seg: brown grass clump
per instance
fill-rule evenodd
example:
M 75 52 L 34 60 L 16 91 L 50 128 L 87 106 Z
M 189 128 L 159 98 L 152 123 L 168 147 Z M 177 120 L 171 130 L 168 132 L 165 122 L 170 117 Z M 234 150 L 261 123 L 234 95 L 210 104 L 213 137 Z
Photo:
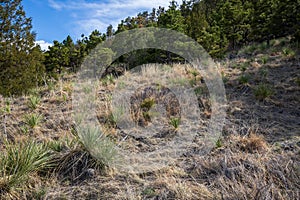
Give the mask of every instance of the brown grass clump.
M 240 139 L 240 146 L 241 150 L 250 153 L 264 153 L 268 150 L 268 146 L 266 142 L 263 137 L 263 136 L 255 134 L 256 133 L 250 133 L 250 135 L 248 137 Z
M 248 152 L 242 152 L 236 148 L 241 140 L 229 138 L 228 144 L 226 144 L 222 149 L 218 149 L 206 156 L 196 158 L 196 161 L 188 171 L 191 177 L 197 182 L 208 186 L 215 199 L 299 199 L 300 195 L 300 187 L 298 183 L 300 182 L 300 174 L 299 167 L 300 161 L 298 155 L 291 153 L 284 153 L 280 155 L 269 152 L 265 154 L 252 153 Z M 252 151 L 262 146 L 261 139 L 253 136 L 252 139 L 245 139 L 247 147 Z M 220 193 L 220 197 L 216 195 Z
M 214 196 L 208 188 L 203 184 L 198 183 L 193 181 L 185 180 L 175 176 L 163 174 L 163 175 L 158 176 L 157 179 L 147 188 L 152 188 L 154 194 L 151 196 L 163 199 L 180 199 L 184 200 L 201 199 L 213 199 Z

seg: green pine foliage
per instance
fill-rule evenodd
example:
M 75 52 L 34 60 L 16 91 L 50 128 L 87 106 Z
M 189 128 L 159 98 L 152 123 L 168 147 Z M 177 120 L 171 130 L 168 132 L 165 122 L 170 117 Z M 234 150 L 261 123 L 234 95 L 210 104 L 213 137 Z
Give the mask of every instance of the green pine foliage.
M 269 46 L 272 39 L 290 36 L 298 48 L 300 43 L 300 5 L 299 0 L 259 0 L 255 1 L 245 0 L 205 0 L 199 1 L 183 0 L 180 6 L 175 0 L 171 1 L 168 8 L 161 7 L 153 8 L 151 12 L 145 11 L 139 13 L 135 16 L 126 18 L 119 23 L 115 30 L 113 26 L 109 25 L 105 33 L 95 30 L 87 36 L 83 35 L 75 43 L 69 35 L 61 42 L 55 40 L 52 45 L 47 51 L 43 52 L 35 44 L 35 35 L 32 31 L 31 19 L 26 16 L 21 4 L 21 0 L 8 0 L 0 2 L 0 94 L 7 96 L 26 93 L 32 88 L 38 85 L 48 77 L 56 79 L 65 72 L 77 72 L 85 57 L 99 44 L 108 39 L 112 39 L 114 35 L 120 32 L 137 28 L 152 27 L 168 28 L 186 34 L 196 41 L 214 58 L 223 58 L 227 52 L 236 52 L 244 46 L 252 43 L 263 42 L 265 49 Z M 183 58 L 170 52 L 156 49 L 142 49 L 120 56 L 113 64 L 125 63 L 131 68 L 140 64 L 158 62 L 162 63 L 183 62 Z M 249 54 L 254 53 L 249 49 Z M 186 44 L 186 49 L 190 48 Z
M 32 88 L 38 85 L 42 79 L 44 71 L 44 67 L 42 64 L 43 56 L 39 47 L 35 45 L 35 35 L 32 31 L 31 18 L 26 17 L 26 15 L 21 4 L 21 0 L 9 0 L 5 1 L 1 1 L 0 6 L 0 78 L 0 94 L 5 96 L 18 95 L 28 92 Z

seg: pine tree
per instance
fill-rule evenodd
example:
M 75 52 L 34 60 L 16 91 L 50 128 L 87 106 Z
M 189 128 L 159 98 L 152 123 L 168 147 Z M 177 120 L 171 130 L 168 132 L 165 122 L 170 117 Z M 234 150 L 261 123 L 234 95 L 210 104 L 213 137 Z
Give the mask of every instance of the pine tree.
M 6 96 L 11 95 L 19 95 L 27 91 L 31 88 L 37 86 L 42 79 L 44 68 L 42 64 L 42 53 L 39 46 L 35 46 L 35 34 L 31 31 L 32 27 L 31 22 L 31 18 L 27 18 L 25 13 L 21 4 L 21 0 L 4 0 L 0 2 L 0 93 Z
M 114 33 L 113 27 L 111 24 L 107 27 L 106 36 L 108 38 L 112 37 Z
M 93 49 L 99 44 L 104 41 L 105 41 L 106 37 L 106 35 L 101 33 L 100 31 L 96 30 L 95 30 L 89 35 L 88 39 L 86 36 L 84 39 L 85 44 L 86 42 L 86 50 L 88 54 L 92 49 Z
M 185 20 L 181 13 L 181 12 L 178 8 L 178 3 L 177 5 L 176 1 L 171 1 L 170 4 L 169 9 L 166 11 L 160 14 L 160 15 L 158 18 L 158 26 L 164 28 L 166 28 L 178 31 L 183 33 L 186 32 L 187 28 L 185 23 Z
M 57 41 L 53 41 L 53 46 L 49 47 L 49 49 L 45 54 L 45 64 L 47 72 L 48 72 L 52 77 L 57 78 L 57 75 L 62 73 L 62 72 L 69 64 L 69 59 L 70 61 L 69 54 L 69 50 L 64 44 Z

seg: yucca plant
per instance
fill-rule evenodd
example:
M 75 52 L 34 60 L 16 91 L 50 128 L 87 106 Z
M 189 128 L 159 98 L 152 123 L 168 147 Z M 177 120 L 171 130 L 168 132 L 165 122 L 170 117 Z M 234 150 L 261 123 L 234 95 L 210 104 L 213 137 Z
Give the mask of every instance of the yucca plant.
M 4 113 L 2 114 L 10 114 L 11 110 L 11 105 L 10 107 L 11 103 L 10 100 L 6 100 L 5 103 L 5 104 L 4 108 L 1 108 L 0 113 L 0 114 Z
M 269 58 L 267 56 L 263 56 L 261 59 L 262 64 L 266 64 L 267 63 Z
M 176 129 L 178 129 L 180 124 L 180 118 L 172 117 L 170 120 L 170 124 Z
M 98 128 L 93 128 L 88 125 L 84 126 L 80 126 L 72 131 L 75 137 L 72 142 L 68 144 L 66 143 L 63 151 L 57 152 L 57 160 L 58 166 L 55 171 L 61 176 L 62 180 L 69 180 L 73 182 L 78 181 L 85 177 L 85 173 L 89 169 L 93 169 L 101 172 L 107 167 L 111 166 L 116 160 L 117 156 L 117 151 L 113 142 L 109 138 L 102 134 Z M 54 148 L 56 149 L 61 149 L 55 143 Z
M 268 76 L 269 72 L 267 68 L 261 68 L 259 71 L 260 76 L 264 79 Z
M 151 98 L 147 98 L 145 99 L 141 102 L 140 108 L 141 106 L 142 110 L 144 108 L 148 110 L 152 108 L 155 104 L 155 99 Z
M 38 103 L 39 104 L 41 99 L 39 98 L 41 97 L 37 96 L 33 95 L 35 96 L 30 96 L 29 99 L 28 104 L 29 108 L 33 109 L 34 110 L 38 107 Z
M 268 46 L 267 42 L 262 42 L 264 43 L 259 44 L 259 46 L 258 46 L 260 51 L 262 51 L 262 52 L 266 50 L 269 46 Z
M 197 70 L 192 70 L 189 72 L 193 75 L 194 79 L 192 79 L 190 83 L 191 83 L 192 87 L 195 83 L 196 85 L 197 79 L 197 75 L 198 77 L 199 73 Z
M 20 129 L 23 134 L 27 134 L 29 131 L 28 126 L 24 125 L 20 127 Z
M 95 127 L 85 126 L 87 127 L 80 128 L 79 131 L 79 140 L 87 151 L 95 158 L 102 163 L 107 166 L 111 164 L 114 160 L 116 157 L 117 152 L 115 148 L 115 144 L 101 132 L 99 128 Z
M 6 151 L 0 157 L 0 197 L 4 194 L 20 187 L 29 180 L 31 175 L 36 173 L 41 172 L 49 168 L 53 167 L 52 161 L 52 156 L 50 151 L 44 143 L 29 142 L 27 143 L 20 143 L 14 144 L 8 143 L 4 146 L 6 146 Z
M 26 115 L 25 118 L 25 123 L 32 128 L 34 128 L 40 124 L 42 120 L 43 116 L 41 114 L 31 113 L 33 114 Z
M 283 48 L 282 50 L 282 54 L 286 57 L 294 57 L 295 55 L 295 51 L 290 48 Z
M 115 77 L 111 74 L 108 75 L 104 78 L 102 80 L 102 84 L 106 86 L 110 84 L 114 84 L 115 82 Z
M 216 148 L 218 148 L 222 147 L 222 142 L 220 138 L 216 141 L 215 146 L 216 144 Z
M 258 47 L 254 44 L 247 46 L 243 48 L 238 52 L 241 54 L 243 53 L 248 54 L 252 54 L 257 48 Z
M 195 95 L 198 96 L 202 94 L 203 92 L 203 88 L 199 87 L 196 87 L 194 90 Z

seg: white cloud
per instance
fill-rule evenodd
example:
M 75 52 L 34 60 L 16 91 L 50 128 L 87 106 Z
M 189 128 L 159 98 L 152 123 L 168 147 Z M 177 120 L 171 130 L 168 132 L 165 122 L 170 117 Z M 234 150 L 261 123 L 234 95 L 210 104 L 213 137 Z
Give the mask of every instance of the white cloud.
M 97 19 L 93 18 L 95 19 L 88 19 L 76 20 L 78 21 L 74 22 L 75 26 L 73 29 L 74 34 L 79 36 L 84 33 L 87 34 L 88 34 L 92 31 L 96 29 L 100 30 L 101 27 L 106 27 L 106 24 L 101 21 L 102 20 Z
M 48 0 L 50 6 L 54 9 L 60 11 L 69 12 L 71 17 L 74 21 L 72 25 L 75 26 L 73 31 L 76 35 L 80 35 L 81 33 L 88 34 L 92 31 L 96 29 L 100 30 L 101 32 L 105 32 L 108 25 L 112 24 L 114 27 L 116 29 L 119 22 L 129 16 L 135 16 L 138 12 L 149 11 L 160 6 L 164 7 L 168 7 L 170 0 L 114 0 L 103 2 L 96 1 L 78 0 L 68 0 L 64 1 L 60 0 Z
M 51 46 L 52 46 L 52 44 L 47 42 L 43 40 L 39 40 L 35 42 L 35 44 L 40 45 L 41 49 L 44 50 L 48 50 L 48 47 Z

